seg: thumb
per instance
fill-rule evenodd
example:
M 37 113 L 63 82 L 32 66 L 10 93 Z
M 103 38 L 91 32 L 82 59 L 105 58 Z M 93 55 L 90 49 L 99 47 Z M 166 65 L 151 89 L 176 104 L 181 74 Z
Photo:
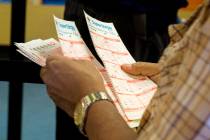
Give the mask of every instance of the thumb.
M 152 76 L 159 73 L 160 70 L 159 65 L 158 63 L 154 63 L 142 62 L 136 62 L 138 63 L 129 64 L 125 64 L 121 66 L 122 70 L 123 70 L 128 73 L 133 75 L 137 75 Z

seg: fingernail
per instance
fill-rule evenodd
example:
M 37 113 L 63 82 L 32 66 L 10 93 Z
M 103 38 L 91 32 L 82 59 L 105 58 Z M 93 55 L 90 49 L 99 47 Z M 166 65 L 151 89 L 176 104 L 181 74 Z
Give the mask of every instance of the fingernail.
M 133 70 L 132 69 L 132 65 L 130 64 L 124 64 L 120 67 L 124 70 L 129 71 Z

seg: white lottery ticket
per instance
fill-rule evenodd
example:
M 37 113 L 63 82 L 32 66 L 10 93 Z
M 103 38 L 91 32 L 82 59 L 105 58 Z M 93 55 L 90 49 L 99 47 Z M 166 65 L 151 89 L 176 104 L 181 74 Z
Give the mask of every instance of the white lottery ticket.
M 60 19 L 56 17 L 54 17 L 55 24 L 58 37 L 64 56 L 67 56 L 71 58 L 78 59 L 86 59 L 91 60 L 92 58 L 91 52 L 89 51 L 81 37 L 77 28 L 74 22 L 72 21 L 67 21 Z
M 45 66 L 45 62 L 48 55 L 56 54 L 60 54 L 62 53 L 61 50 L 60 45 L 55 39 L 51 38 L 50 39 L 44 40 L 39 39 L 33 40 L 29 42 L 23 43 L 15 43 L 15 44 L 18 48 L 18 50 L 16 50 L 34 62 L 40 65 L 41 66 Z
M 87 47 L 80 35 L 78 30 L 74 22 L 72 21 L 67 21 L 54 17 L 55 23 L 56 28 L 58 36 L 62 49 L 64 55 L 73 59 L 85 59 L 93 62 L 94 63 L 101 74 L 103 78 L 105 87 L 107 92 L 113 101 L 116 107 L 121 115 L 125 120 L 130 127 L 137 127 L 139 124 L 139 120 L 128 120 L 125 115 L 124 111 L 121 107 L 119 102 L 113 92 L 113 87 L 105 69 L 96 59 L 91 52 Z
M 146 77 L 135 77 L 127 74 L 121 70 L 121 64 L 130 64 L 135 62 L 135 61 L 130 54 L 123 43 L 116 30 L 113 23 L 106 23 L 93 18 L 85 13 L 85 15 L 90 34 L 95 48 L 99 56 L 103 62 L 105 66 L 113 86 L 114 91 L 116 96 L 119 101 L 121 106 L 123 109 L 128 120 L 139 120 L 142 116 L 151 99 L 156 91 L 157 85 L 150 80 Z

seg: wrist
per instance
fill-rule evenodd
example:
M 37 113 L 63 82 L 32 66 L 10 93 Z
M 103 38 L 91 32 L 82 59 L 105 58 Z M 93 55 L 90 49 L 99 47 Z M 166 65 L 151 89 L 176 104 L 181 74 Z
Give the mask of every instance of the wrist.
M 85 128 L 87 134 L 89 139 L 93 139 L 108 140 L 106 139 L 113 140 L 132 140 L 136 139 L 137 134 L 132 130 L 134 129 L 130 129 L 126 123 L 120 115 L 113 103 L 105 101 L 95 102 L 90 108 L 87 114 L 87 120 Z
M 94 92 L 96 93 L 92 93 L 88 95 L 87 95 L 81 99 L 81 101 L 76 105 L 74 113 L 74 119 L 75 123 L 79 129 L 82 134 L 86 134 L 84 133 L 87 117 L 87 115 L 91 106 L 95 104 L 97 102 L 106 100 L 110 102 L 112 102 L 110 98 L 107 94 L 106 92 Z
M 84 128 L 85 128 L 85 132 L 88 134 L 90 129 L 91 130 L 94 126 L 94 128 L 101 128 L 102 131 L 106 128 L 107 120 L 100 119 L 102 115 L 103 116 L 108 115 L 110 111 L 113 112 L 113 110 L 117 112 L 116 108 L 115 108 L 114 104 L 106 100 L 102 100 L 98 102 L 96 102 L 90 106 L 90 107 L 87 113 L 86 118 L 86 124 Z M 102 114 L 101 112 L 99 113 L 100 110 L 103 110 Z M 112 119 L 113 119 L 112 116 L 107 116 L 110 117 Z M 97 120 L 95 119 L 98 118 Z M 110 122 L 112 122 L 111 120 Z

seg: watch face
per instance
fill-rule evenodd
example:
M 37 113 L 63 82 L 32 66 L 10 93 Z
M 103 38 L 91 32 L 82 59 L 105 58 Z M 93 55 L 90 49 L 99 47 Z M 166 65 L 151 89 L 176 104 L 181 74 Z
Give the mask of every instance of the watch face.
M 74 112 L 74 121 L 77 126 L 81 125 L 81 124 L 83 120 L 84 115 L 83 110 L 82 104 L 80 103 L 78 104 L 77 105 Z

